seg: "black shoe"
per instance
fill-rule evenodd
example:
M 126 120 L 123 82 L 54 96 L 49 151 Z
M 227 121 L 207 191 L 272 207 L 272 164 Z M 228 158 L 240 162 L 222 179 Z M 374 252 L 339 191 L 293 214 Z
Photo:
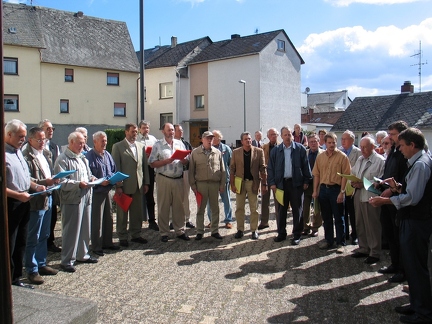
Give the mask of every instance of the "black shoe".
M 76 271 L 76 268 L 74 266 L 70 265 L 60 265 L 60 267 L 63 271 L 67 272 L 72 273 Z
M 351 245 L 358 245 L 358 239 L 356 238 L 354 239 L 353 237 L 351 240 Z
M 159 231 L 159 227 L 157 223 L 155 222 L 149 222 L 149 224 L 148 228 L 153 230 L 155 231 Z
M 299 245 L 301 238 L 293 238 L 291 241 L 291 245 Z
M 188 236 L 184 233 L 176 237 L 183 240 L 188 241 L 190 240 L 190 237 Z
M 253 231 L 251 237 L 251 239 L 256 240 L 259 238 L 259 235 L 257 231 Z
M 244 235 L 243 231 L 238 230 L 234 237 L 237 239 L 239 239 L 243 237 Z
M 301 234 L 302 236 L 306 236 L 310 234 L 311 233 L 311 229 L 305 229 Z
M 192 228 L 191 229 L 195 228 L 195 225 L 189 221 L 190 222 L 186 222 L 185 226 L 188 228 Z
M 279 235 L 274 238 L 274 242 L 281 242 L 285 240 L 286 240 L 286 236 Z
M 162 236 L 161 239 L 161 241 L 165 243 L 168 242 L 169 239 L 168 236 Z
M 34 289 L 34 286 L 27 284 L 25 284 L 21 282 L 18 279 L 17 281 L 13 281 L 12 284 L 13 285 L 18 287 L 30 289 Z
M 128 247 L 129 245 L 128 240 L 120 240 L 120 246 L 124 247 Z
M 57 245 L 51 244 L 53 245 L 50 245 L 47 247 L 48 251 L 57 253 L 62 251 L 62 249 L 61 248 L 56 246 Z
M 103 250 L 93 250 L 93 253 L 99 256 L 104 256 L 104 254 Z
M 91 257 L 87 258 L 89 259 L 81 260 L 76 260 L 76 262 L 83 263 L 98 263 L 98 259 Z
M 203 234 L 200 234 L 198 233 L 195 238 L 195 240 L 199 241 L 200 240 L 203 238 Z
M 427 319 L 425 319 L 416 314 L 415 314 L 407 316 L 407 315 L 400 316 L 400 322 L 404 323 L 415 324 L 431 324 L 432 322 L 431 320 Z
M 149 242 L 145 239 L 141 237 L 139 237 L 131 239 L 132 242 L 136 243 L 145 244 Z
M 269 228 L 269 225 L 268 224 L 264 224 L 260 223 L 258 227 L 258 230 L 263 230 L 261 229 Z
M 220 239 L 220 240 L 224 238 L 217 232 L 218 233 L 214 233 L 210 235 L 214 238 L 219 239 Z
M 387 267 L 385 266 L 379 269 L 378 272 L 382 274 L 393 274 L 397 272 L 397 268 L 391 264 L 391 265 Z
M 120 250 L 120 246 L 114 245 L 109 245 L 111 246 L 102 247 L 103 249 L 108 250 Z
M 372 264 L 377 263 L 380 259 L 376 257 L 369 256 L 365 259 L 364 263 L 368 264 Z
M 400 283 L 406 281 L 405 275 L 402 273 L 397 273 L 390 278 L 388 280 L 389 283 Z
M 170 223 L 169 227 L 171 231 L 172 230 L 174 229 L 173 223 Z
M 411 307 L 411 305 L 407 304 L 409 305 L 400 306 L 396 306 L 394 310 L 398 313 L 404 315 L 411 315 L 415 313 L 415 312 Z
M 364 253 L 358 252 L 353 252 L 355 253 L 351 254 L 351 257 L 356 258 L 364 258 L 368 257 L 368 255 Z

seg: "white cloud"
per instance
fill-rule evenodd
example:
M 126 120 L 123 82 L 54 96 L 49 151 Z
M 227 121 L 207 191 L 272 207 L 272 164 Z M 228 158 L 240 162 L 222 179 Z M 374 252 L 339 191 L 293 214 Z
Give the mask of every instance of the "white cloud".
M 187 2 L 191 3 L 192 7 L 197 4 L 202 3 L 206 0 L 178 0 L 181 2 Z
M 370 31 L 361 26 L 347 27 L 342 28 L 317 34 L 310 34 L 298 49 L 301 54 L 310 54 L 316 51 L 334 51 L 335 47 L 338 51 L 351 52 L 361 52 L 375 50 L 384 51 L 385 54 L 394 57 L 400 57 L 412 54 L 412 49 L 414 44 L 418 44 L 419 39 L 426 45 L 432 45 L 432 18 L 428 18 L 418 25 L 414 25 L 403 28 L 399 28 L 395 26 L 386 26 L 377 28 L 375 31 Z
M 356 3 L 375 5 L 388 5 L 399 4 L 410 3 L 424 1 L 426 0 L 324 0 L 335 6 L 339 6 L 344 7 Z
M 5 0 L 4 2 L 17 4 L 22 3 L 26 3 L 26 0 Z

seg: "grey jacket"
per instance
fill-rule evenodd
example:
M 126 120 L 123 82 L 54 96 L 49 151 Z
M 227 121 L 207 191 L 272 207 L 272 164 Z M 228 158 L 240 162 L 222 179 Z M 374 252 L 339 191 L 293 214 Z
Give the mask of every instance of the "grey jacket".
M 81 198 L 93 189 L 91 188 L 83 189 L 79 187 L 81 176 L 79 166 L 79 159 L 83 161 L 86 167 L 86 170 L 89 181 L 91 180 L 92 176 L 89 166 L 88 161 L 82 153 L 78 155 L 73 152 L 67 147 L 64 152 L 60 154 L 55 163 L 54 170 L 55 174 L 63 171 L 78 170 L 62 180 L 60 194 L 60 200 L 61 204 L 78 204 L 81 202 Z

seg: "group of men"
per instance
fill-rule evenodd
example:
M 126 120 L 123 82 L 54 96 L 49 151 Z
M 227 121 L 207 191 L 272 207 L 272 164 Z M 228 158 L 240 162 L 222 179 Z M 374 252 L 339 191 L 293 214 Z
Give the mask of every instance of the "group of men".
M 162 242 L 169 242 L 171 228 L 178 239 L 190 241 L 184 227 L 196 227 L 190 222 L 189 192 L 191 188 L 198 202 L 196 240 L 202 240 L 205 232 L 204 215 L 206 206 L 209 214 L 211 237 L 220 240 L 219 225 L 219 195 L 224 205 L 225 227 L 231 229 L 233 221 L 229 190 L 235 193 L 237 230 L 234 237 L 241 240 L 245 231 L 245 201 L 249 202 L 251 239 L 259 239 L 258 231 L 268 227 L 270 196 L 273 192 L 277 224 L 276 243 L 287 239 L 287 214 L 290 207 L 293 219 L 291 245 L 298 245 L 305 234 L 316 237 L 320 226 L 324 225 L 324 239 L 319 246 L 322 250 L 336 247 L 336 253 L 344 253 L 347 239 L 358 246 L 351 257 L 364 259 L 365 264 L 374 264 L 380 260 L 382 236 L 390 248 L 391 266 L 381 268 L 378 272 L 395 274 L 388 281 L 409 283 L 410 305 L 396 308 L 405 323 L 425 323 L 432 320 L 432 300 L 428 267 L 429 241 L 432 230 L 431 204 L 432 200 L 431 159 L 425 151 L 424 135 L 401 120 L 388 125 L 388 132 L 379 132 L 376 139 L 368 134 L 359 140 L 359 149 L 354 144 L 355 134 L 348 130 L 342 134 L 341 147 L 337 149 L 337 138 L 334 133 L 304 134 L 284 126 L 279 133 L 283 142 L 277 143 L 278 131 L 272 128 L 267 131 L 268 143 L 263 144 L 260 131 L 253 142 L 250 132 L 240 134 L 241 147 L 232 150 L 222 142 L 222 133 L 218 130 L 203 132 L 201 145 L 190 152 L 190 144 L 183 140 L 181 126 L 167 123 L 162 126 L 162 139 L 158 140 L 149 134 L 149 122 L 143 121 L 138 125 L 131 123 L 125 125 L 125 139 L 113 145 L 112 155 L 106 151 L 107 135 L 100 131 L 93 134 L 94 149 L 86 148 L 86 132 L 77 129 L 68 136 L 68 146 L 61 152 L 51 139 L 55 128 L 47 119 L 28 131 L 28 142 L 23 147 L 27 133 L 26 125 L 18 120 L 11 120 L 5 127 L 8 211 L 13 285 L 26 286 L 21 280 L 23 261 L 29 281 L 34 284 L 43 284 L 43 275 L 55 275 L 58 271 L 46 265 L 48 245 L 48 240 L 54 221 L 53 211 L 60 205 L 62 217 L 62 250 L 54 245 L 57 252 L 61 251 L 61 269 L 67 272 L 76 272 L 75 262 L 94 263 L 99 261 L 89 254 L 90 247 L 96 255 L 103 256 L 106 249 L 116 250 L 121 247 L 113 244 L 111 205 L 113 186 L 117 196 L 127 195 L 133 199 L 126 212 L 117 204 L 117 230 L 120 246 L 127 247 L 130 242 L 144 244 L 148 242 L 141 234 L 143 220 L 148 220 L 150 228 L 159 231 Z M 107 179 L 118 171 L 127 174 L 128 178 L 114 184 Z M 154 181 L 157 187 L 158 224 L 155 216 Z M 262 201 L 261 220 L 259 224 L 258 201 L 259 193 Z M 58 178 L 53 175 L 69 171 L 75 171 Z M 365 187 L 364 179 L 375 182 L 372 186 Z M 49 189 L 59 184 L 58 195 Z M 311 202 L 315 211 L 311 216 Z M 105 178 L 95 185 L 93 181 Z M 172 157 L 178 151 L 180 157 Z

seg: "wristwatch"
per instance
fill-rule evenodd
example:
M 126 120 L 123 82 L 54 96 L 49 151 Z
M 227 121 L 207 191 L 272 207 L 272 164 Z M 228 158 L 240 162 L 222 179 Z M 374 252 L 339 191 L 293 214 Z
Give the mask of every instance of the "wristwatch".
M 346 191 L 346 189 L 341 190 L 343 189 L 341 189 L 340 193 L 344 194 Z

